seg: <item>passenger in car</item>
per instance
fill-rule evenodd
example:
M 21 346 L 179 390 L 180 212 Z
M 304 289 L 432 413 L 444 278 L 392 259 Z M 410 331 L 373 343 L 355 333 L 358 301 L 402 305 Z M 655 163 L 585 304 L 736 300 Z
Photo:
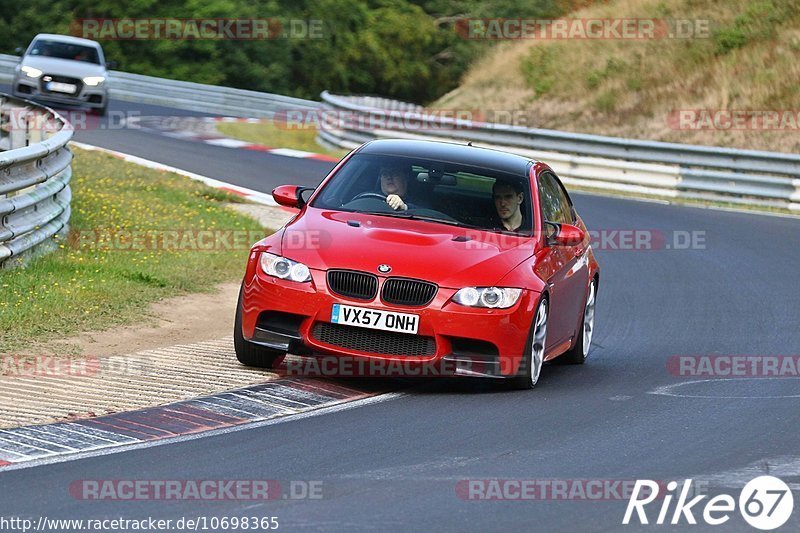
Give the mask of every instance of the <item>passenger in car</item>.
M 494 183 L 492 191 L 492 196 L 496 212 L 496 216 L 492 222 L 493 226 L 497 229 L 507 231 L 530 231 L 530 222 L 526 219 L 528 218 L 522 208 L 524 197 L 524 189 L 521 183 L 499 180 Z

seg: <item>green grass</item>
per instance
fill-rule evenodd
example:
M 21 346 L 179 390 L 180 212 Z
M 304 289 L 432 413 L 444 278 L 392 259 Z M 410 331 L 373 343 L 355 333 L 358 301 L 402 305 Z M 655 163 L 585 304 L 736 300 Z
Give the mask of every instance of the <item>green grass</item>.
M 242 246 L 217 246 L 215 250 L 202 250 L 189 239 L 199 230 L 234 230 L 255 240 L 266 233 L 256 221 L 221 205 L 223 201 L 236 201 L 233 197 L 181 176 L 137 166 L 103 154 L 75 149 L 72 212 L 69 238 L 58 242 L 54 253 L 34 259 L 24 268 L 0 270 L 0 352 L 23 349 L 34 341 L 45 341 L 84 331 L 107 329 L 139 320 L 152 302 L 169 296 L 210 290 L 217 283 L 235 280 L 243 274 L 250 242 Z M 168 246 L 152 246 L 123 239 L 125 230 L 144 235 L 181 237 Z
M 287 148 L 329 155 L 335 157 L 340 158 L 347 154 L 349 150 L 328 150 L 316 142 L 317 129 L 312 127 L 288 127 L 283 124 L 277 124 L 270 120 L 265 120 L 256 123 L 236 122 L 224 122 L 217 124 L 217 130 L 222 134 L 237 139 L 276 148 Z

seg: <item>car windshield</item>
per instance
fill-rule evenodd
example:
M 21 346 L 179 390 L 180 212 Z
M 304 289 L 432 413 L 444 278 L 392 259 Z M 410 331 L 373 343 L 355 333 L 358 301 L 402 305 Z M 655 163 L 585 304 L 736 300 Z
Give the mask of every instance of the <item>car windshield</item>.
M 511 174 L 495 170 L 465 165 L 455 162 L 420 159 L 408 157 L 368 154 L 354 154 L 325 185 L 312 202 L 311 207 L 422 220 L 497 232 L 509 232 L 526 235 L 532 234 L 531 195 L 528 176 Z M 391 204 L 393 194 L 398 196 L 406 208 L 394 208 Z
M 43 39 L 36 39 L 27 55 L 73 60 L 96 64 L 100 64 L 99 55 L 96 48 L 83 45 Z

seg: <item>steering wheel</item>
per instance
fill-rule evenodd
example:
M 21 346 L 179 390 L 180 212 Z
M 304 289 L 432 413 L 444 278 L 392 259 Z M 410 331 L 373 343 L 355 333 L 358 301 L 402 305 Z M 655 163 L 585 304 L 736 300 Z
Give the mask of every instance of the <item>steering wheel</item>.
M 370 198 L 379 199 L 386 202 L 387 196 L 379 193 L 371 192 L 364 192 L 358 194 L 350 200 L 351 202 L 359 199 L 366 198 Z

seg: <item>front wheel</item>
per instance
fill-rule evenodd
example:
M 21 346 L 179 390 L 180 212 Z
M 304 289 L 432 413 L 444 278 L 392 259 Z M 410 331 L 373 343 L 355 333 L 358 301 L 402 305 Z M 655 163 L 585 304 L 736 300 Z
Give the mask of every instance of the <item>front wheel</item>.
M 235 318 L 234 331 L 234 348 L 238 361 L 244 365 L 259 368 L 271 368 L 287 354 L 278 350 L 270 349 L 248 341 L 243 337 L 242 328 L 242 290 L 240 289 Z
M 538 381 L 544 361 L 546 341 L 548 317 L 548 301 L 542 296 L 536 310 L 526 346 L 524 355 L 517 376 L 511 379 L 511 388 L 524 390 L 531 389 L 535 386 Z
M 578 332 L 578 337 L 573 348 L 558 358 L 557 361 L 567 364 L 582 364 L 586 361 L 591 345 L 594 330 L 597 287 L 597 280 L 593 279 L 590 284 L 585 305 L 582 322 Z

